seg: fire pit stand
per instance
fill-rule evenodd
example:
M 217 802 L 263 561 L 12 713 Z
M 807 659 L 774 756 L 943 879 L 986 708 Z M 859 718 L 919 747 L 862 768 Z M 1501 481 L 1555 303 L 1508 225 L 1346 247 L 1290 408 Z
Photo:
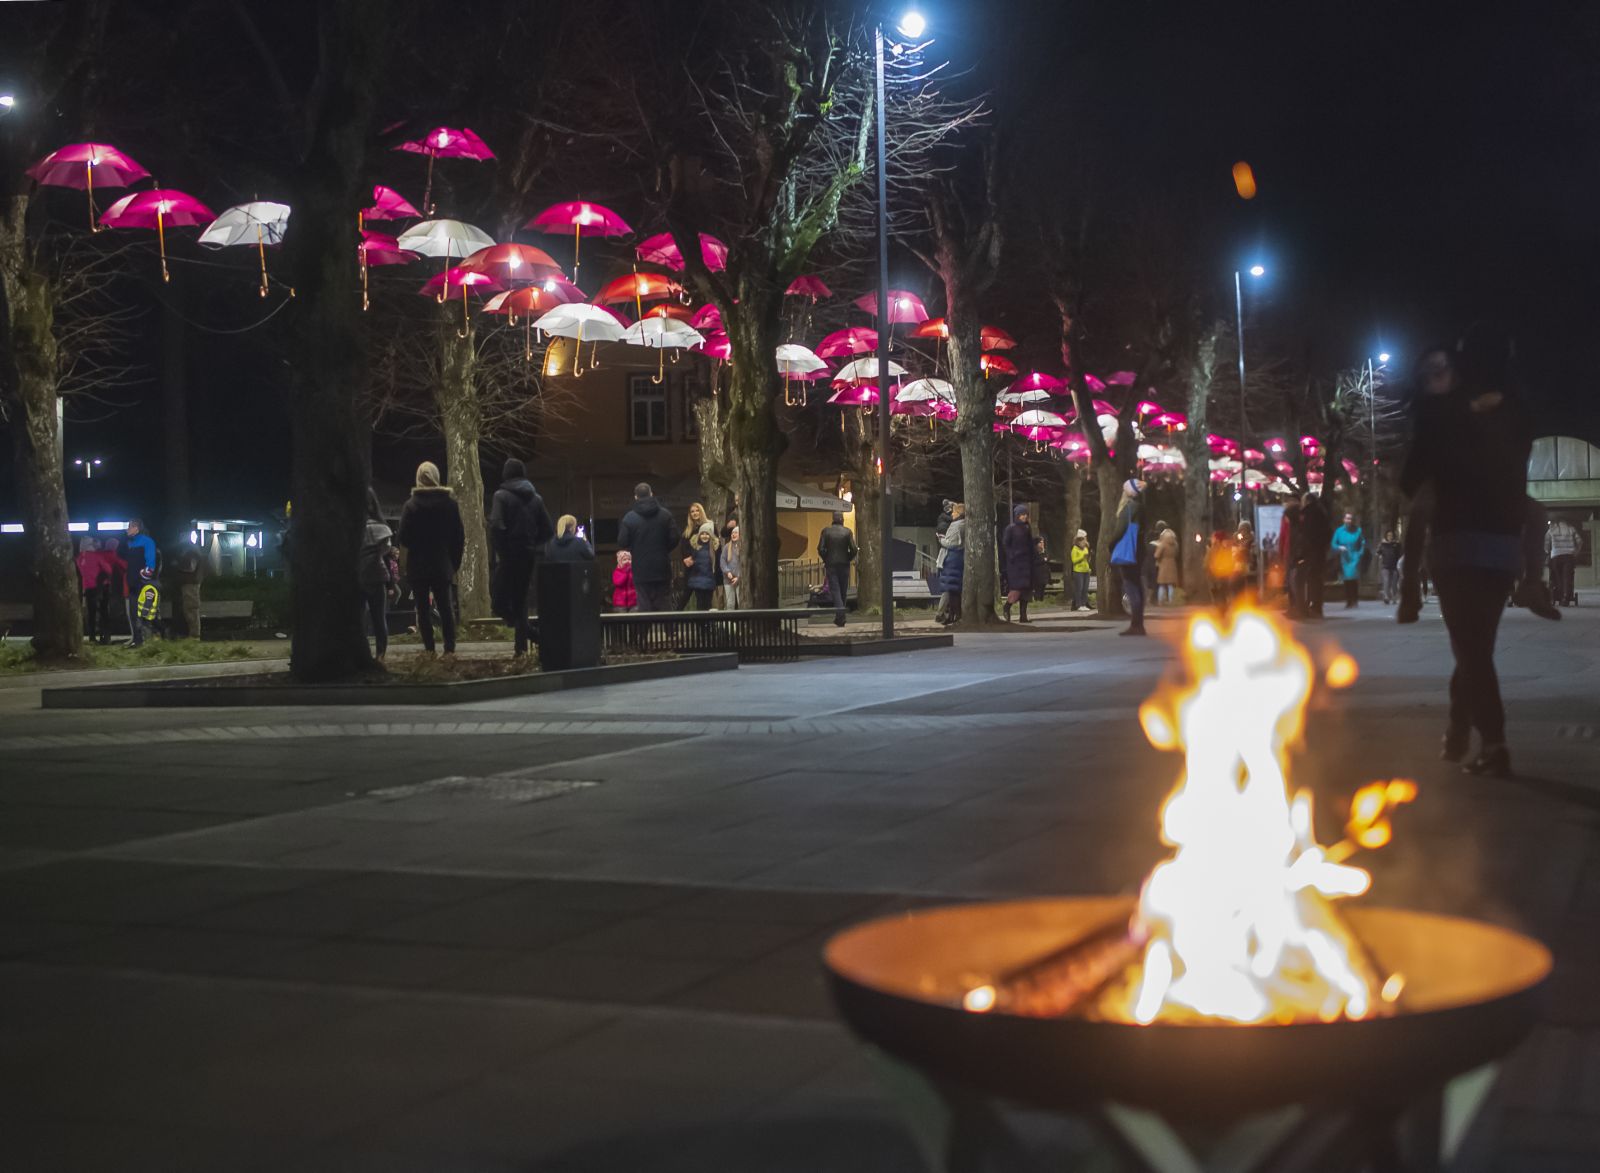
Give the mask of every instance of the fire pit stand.
M 1534 1026 L 1552 961 L 1539 943 L 1488 924 L 1399 910 L 1357 909 L 1348 916 L 1353 929 L 1385 970 L 1406 975 L 1406 993 L 1394 1014 L 1365 1020 L 1280 1025 L 1132 1024 L 1077 1016 L 1039 1017 L 970 1008 L 969 993 L 994 977 L 1090 935 L 1132 910 L 1128 900 L 1091 898 L 951 906 L 855 926 L 830 941 L 824 956 L 836 1005 L 854 1033 L 871 1045 L 924 1153 L 943 1173 L 982 1173 L 1022 1147 L 999 1110 L 1006 1103 L 1070 1116 L 1091 1127 L 1100 1147 L 1086 1168 L 1153 1173 L 1436 1173 L 1449 1168 L 1495 1084 L 1499 1063 Z

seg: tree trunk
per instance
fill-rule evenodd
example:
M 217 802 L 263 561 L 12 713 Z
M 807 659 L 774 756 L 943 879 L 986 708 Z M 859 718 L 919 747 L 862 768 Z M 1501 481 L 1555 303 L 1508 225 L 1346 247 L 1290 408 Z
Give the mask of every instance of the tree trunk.
M 1112 585 L 1118 574 L 1111 566 L 1112 536 L 1115 530 L 1122 493 L 1121 485 L 1124 479 L 1115 465 L 1109 461 L 1097 461 L 1094 469 L 1098 491 L 1100 525 L 1096 543 L 1097 611 L 1100 616 L 1114 618 L 1124 615 L 1120 587 Z
M 739 302 L 721 307 L 730 342 L 732 367 L 729 394 L 729 458 L 740 503 L 741 538 L 750 608 L 770 608 L 778 606 L 777 464 L 786 442 L 778 423 L 774 405 L 782 390 L 773 357 L 781 335 L 781 307 L 776 295 L 747 281 L 741 284 Z
M 1207 440 L 1209 400 L 1216 371 L 1218 341 L 1225 327 L 1217 322 L 1200 341 L 1188 381 L 1186 410 L 1188 421 L 1181 445 L 1186 463 L 1184 478 L 1184 506 L 1181 530 L 1180 554 L 1183 584 L 1187 602 L 1201 603 L 1210 601 L 1209 579 L 1205 566 L 1207 537 L 1211 529 L 1210 510 L 1212 496 L 1209 467 L 1210 452 Z
M 728 434 L 729 392 L 721 386 L 723 379 L 713 367 L 704 394 L 697 396 L 692 403 L 697 433 L 697 455 L 703 503 L 719 532 L 731 501 L 735 495 L 733 471 L 729 456 Z M 741 525 L 741 543 L 743 539 L 743 529 Z
M 851 476 L 855 521 L 855 535 L 858 552 L 856 567 L 859 613 L 877 610 L 881 614 L 882 601 L 881 578 L 881 534 L 882 500 L 876 467 L 876 417 L 874 411 L 847 407 L 841 409 L 844 437 L 845 465 Z
M 373 666 L 364 628 L 364 603 L 357 576 L 359 547 L 364 527 L 370 426 L 357 405 L 357 392 L 366 373 L 365 333 L 360 324 L 356 223 L 350 212 L 370 195 L 361 178 L 383 54 L 386 9 L 381 0 L 331 0 L 320 7 L 320 72 L 317 99 L 309 115 L 310 141 L 294 187 L 295 229 L 285 241 L 287 260 L 297 294 L 291 306 L 294 354 L 291 403 L 293 509 L 290 536 L 292 638 L 291 671 L 301 681 L 330 681 L 357 675 Z
M 446 479 L 453 489 L 465 532 L 464 557 L 457 576 L 457 591 L 462 619 L 476 619 L 490 617 L 489 564 L 484 486 L 480 455 L 481 414 L 475 381 L 476 349 L 475 331 L 469 326 L 466 338 L 459 337 L 453 303 L 447 305 L 439 329 L 441 351 L 440 376 L 433 389 L 445 442 Z
M 1075 540 L 1077 532 L 1083 528 L 1083 500 L 1084 480 L 1081 468 L 1077 465 L 1069 462 L 1065 467 L 1066 493 L 1065 517 L 1066 523 L 1066 539 L 1069 544 Z
M 996 624 L 995 603 L 998 591 L 997 572 L 994 477 L 995 450 L 994 417 L 995 385 L 981 375 L 980 321 L 974 293 L 955 264 L 944 265 L 950 370 L 957 403 L 956 435 L 962 463 L 962 493 L 967 512 L 964 533 L 964 562 L 960 627 L 969 629 Z
M 0 318 L 0 396 L 12 434 L 17 492 L 30 555 L 29 576 L 34 615 L 33 647 L 40 660 L 67 660 L 82 655 L 83 629 L 79 585 L 69 532 L 58 418 L 57 349 L 54 333 L 54 290 L 48 275 L 37 266 L 24 238 L 27 196 L 13 196 L 0 223 L 0 284 L 5 312 Z

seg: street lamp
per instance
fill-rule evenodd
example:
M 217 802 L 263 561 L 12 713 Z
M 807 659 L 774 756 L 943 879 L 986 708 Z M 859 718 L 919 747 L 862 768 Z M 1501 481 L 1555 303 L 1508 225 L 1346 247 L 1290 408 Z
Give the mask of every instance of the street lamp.
M 74 466 L 82 469 L 86 479 L 92 479 L 95 469 L 101 466 L 103 462 L 101 458 L 92 458 L 86 459 L 78 458 L 73 461 Z
M 1246 403 L 1245 383 L 1246 375 L 1242 317 L 1242 281 L 1240 271 L 1236 269 L 1234 274 L 1236 299 L 1236 332 L 1238 355 L 1238 367 L 1240 382 L 1240 402 L 1241 412 L 1240 442 L 1242 450 L 1245 441 Z M 1245 485 L 1244 464 L 1241 452 L 1239 479 L 1239 494 L 1234 495 L 1236 501 L 1241 500 Z M 1258 279 L 1264 276 L 1266 271 L 1262 264 L 1257 263 L 1249 267 L 1248 272 L 1252 277 Z
M 893 539 L 893 500 L 890 470 L 891 420 L 888 367 L 892 317 L 888 293 L 888 231 L 886 165 L 885 60 L 883 23 L 879 22 L 875 30 L 876 139 L 878 238 L 878 288 L 877 292 L 878 326 L 877 358 L 878 362 L 878 422 L 880 461 L 880 582 L 883 638 L 891 639 L 894 633 L 894 608 L 891 551 Z M 912 40 L 920 39 L 926 31 L 927 21 L 918 11 L 908 10 L 898 21 L 897 32 Z
M 16 102 L 15 96 L 10 93 L 0 93 L 0 114 L 7 113 L 15 106 Z

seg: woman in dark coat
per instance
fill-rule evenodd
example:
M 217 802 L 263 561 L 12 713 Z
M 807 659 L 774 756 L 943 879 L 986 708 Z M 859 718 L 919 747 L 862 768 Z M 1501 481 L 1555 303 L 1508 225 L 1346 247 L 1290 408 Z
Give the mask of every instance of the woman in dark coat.
M 401 512 L 398 543 L 408 551 L 406 572 L 415 600 L 419 632 L 428 653 L 435 650 L 431 611 L 435 605 L 440 613 L 446 654 L 454 654 L 456 643 L 456 622 L 452 605 L 451 584 L 464 556 L 464 527 L 452 489 L 441 484 L 438 467 L 429 460 L 418 465 L 413 493 Z
M 1018 504 L 1012 510 L 1013 522 L 1003 531 L 1001 547 L 1001 561 L 1002 579 L 1007 593 L 1003 613 L 1006 621 L 1010 622 L 1012 604 L 1020 604 L 1020 622 L 1028 623 L 1028 602 L 1032 592 L 1034 553 L 1034 539 L 1029 522 L 1028 508 L 1026 504 Z
M 1152 556 L 1151 543 L 1146 540 L 1143 503 L 1144 481 L 1131 477 L 1124 485 L 1111 542 L 1111 564 L 1120 576 L 1124 595 L 1128 601 L 1131 617 L 1130 626 L 1119 634 L 1138 636 L 1146 635 L 1144 624 L 1145 598 L 1143 571 Z M 1124 549 L 1124 539 L 1132 530 L 1128 548 Z
M 959 622 L 961 616 L 964 569 L 964 544 L 965 526 L 964 505 L 954 502 L 951 506 L 951 520 L 944 533 L 938 536 L 941 552 L 938 562 L 938 583 L 941 594 L 941 601 L 936 618 L 946 626 Z

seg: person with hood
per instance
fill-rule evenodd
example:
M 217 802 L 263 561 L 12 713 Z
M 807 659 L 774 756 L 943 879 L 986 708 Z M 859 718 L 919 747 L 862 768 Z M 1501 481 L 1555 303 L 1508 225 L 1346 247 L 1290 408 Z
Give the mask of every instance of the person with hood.
M 536 560 L 555 532 L 543 500 L 528 479 L 523 461 L 513 458 L 505 461 L 502 471 L 502 483 L 493 495 L 489 517 L 489 530 L 496 562 L 492 585 L 492 594 L 498 614 L 514 632 L 514 653 L 519 656 L 527 654 L 532 635 L 528 617 L 528 597 Z
M 555 530 L 556 536 L 550 540 L 545 548 L 544 556 L 550 563 L 577 563 L 594 561 L 594 551 L 586 539 L 579 535 L 577 519 L 572 515 L 562 515 L 556 522 Z
M 1330 551 L 1339 558 L 1339 569 L 1344 591 L 1346 609 L 1357 608 L 1359 596 L 1359 579 L 1362 560 L 1366 552 L 1366 542 L 1364 534 L 1353 513 L 1346 512 L 1343 517 L 1343 523 L 1330 540 Z
M 719 562 L 724 593 L 724 604 L 726 610 L 738 610 L 740 606 L 742 575 L 740 529 L 736 522 L 731 528 L 721 550 Z
M 1076 532 L 1070 554 L 1071 558 L 1072 592 L 1073 610 L 1077 612 L 1086 612 L 1090 610 L 1088 603 L 1093 556 L 1086 531 L 1080 528 Z
M 1302 561 L 1306 619 L 1322 619 L 1327 571 L 1327 559 L 1332 547 L 1332 529 L 1325 505 L 1320 495 L 1307 494 L 1302 501 L 1298 534 L 1303 540 Z
M 1380 600 L 1387 605 L 1394 605 L 1398 599 L 1399 569 L 1402 551 L 1402 547 L 1393 530 L 1388 530 L 1377 549 L 1380 577 Z
M 612 575 L 612 605 L 617 612 L 632 612 L 637 610 L 638 598 L 633 576 L 632 555 L 626 550 L 619 550 L 616 556 L 616 562 Z
M 843 523 L 843 511 L 835 511 L 832 515 L 832 522 L 820 532 L 817 554 L 824 566 L 827 584 L 835 606 L 835 626 L 842 627 L 846 624 L 847 593 L 851 565 L 858 553 L 852 533 Z M 892 606 L 892 600 L 886 600 L 885 605 Z
M 75 562 L 79 574 L 84 612 L 84 629 L 87 642 L 96 643 L 103 626 L 101 616 L 105 609 L 106 595 L 109 588 L 109 575 L 102 560 L 96 540 L 91 537 L 84 537 L 81 542 Z M 100 582 L 103 575 L 106 579 L 106 584 Z
M 1175 592 L 1180 582 L 1178 561 L 1179 557 L 1179 544 L 1176 532 L 1166 522 L 1158 522 L 1152 552 L 1156 568 L 1156 590 L 1155 601 L 1157 605 L 1172 605 L 1175 601 Z
M 936 521 L 935 530 L 936 539 L 943 537 L 948 530 L 954 519 L 954 502 L 948 499 L 943 499 L 941 512 Z
M 456 643 L 456 618 L 453 610 L 451 584 L 464 556 L 465 533 L 458 505 L 450 488 L 441 483 L 439 469 L 432 461 L 423 461 L 417 468 L 414 488 L 400 515 L 399 542 L 407 551 L 407 575 L 415 600 L 418 627 L 426 652 L 434 653 L 435 643 L 431 612 L 435 604 L 440 614 L 446 655 L 454 654 Z
M 717 564 L 718 543 L 715 537 L 715 526 L 710 520 L 704 520 L 691 541 L 691 553 L 686 571 L 686 585 L 695 609 L 701 611 L 710 611 L 718 577 Z
M 964 574 L 965 536 L 965 505 L 959 502 L 946 502 L 950 512 L 950 523 L 938 539 L 941 549 L 937 563 L 938 577 L 941 598 L 936 614 L 936 620 L 946 626 L 958 623 L 962 615 L 962 594 Z
M 672 555 L 678 541 L 675 523 L 671 513 L 660 505 L 647 482 L 635 486 L 633 508 L 623 517 L 618 530 L 618 547 L 631 555 L 638 610 L 648 612 L 671 611 Z
M 1151 544 L 1144 539 L 1143 502 L 1144 482 L 1134 477 L 1125 481 L 1112 535 L 1110 565 L 1117 570 L 1132 618 L 1129 627 L 1119 634 L 1126 636 L 1142 636 L 1146 634 L 1144 623 L 1145 603 L 1143 577 L 1143 565 L 1150 558 Z
M 1013 604 L 1018 604 L 1020 623 L 1030 623 L 1027 612 L 1032 586 L 1034 544 L 1027 504 L 1019 503 L 1012 508 L 1012 521 L 1003 532 L 1001 544 L 1001 576 L 1006 595 L 1003 611 L 1005 621 L 1010 622 Z
M 374 490 L 369 486 L 366 497 L 366 521 L 358 557 L 358 578 L 374 640 L 376 660 L 381 664 L 385 660 L 388 641 L 388 593 L 392 583 L 389 555 L 393 548 L 393 531 L 384 519 L 379 501 Z

